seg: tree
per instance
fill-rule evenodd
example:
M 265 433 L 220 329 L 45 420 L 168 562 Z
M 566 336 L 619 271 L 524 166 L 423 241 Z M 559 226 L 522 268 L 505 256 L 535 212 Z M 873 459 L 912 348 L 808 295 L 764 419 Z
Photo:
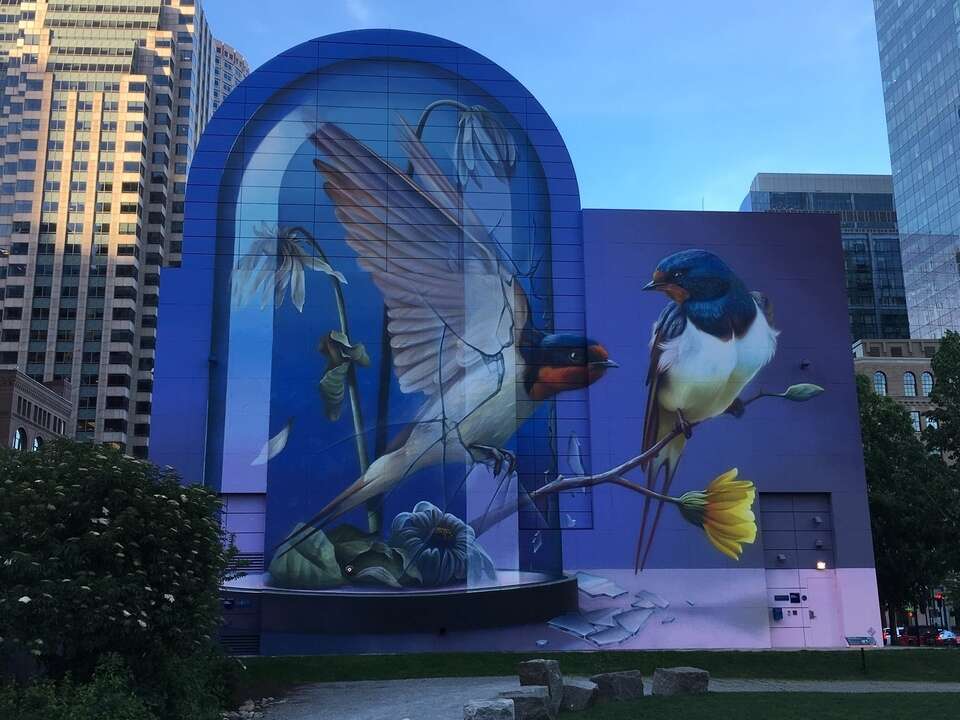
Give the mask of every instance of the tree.
M 928 426 L 924 431 L 924 440 L 930 448 L 954 458 L 960 458 L 960 334 L 948 330 L 931 362 L 935 383 L 929 399 L 936 407 L 927 416 L 935 421 L 935 426 Z
M 914 431 L 906 410 L 892 399 L 875 394 L 868 379 L 858 375 L 857 384 L 864 457 L 881 605 L 891 613 L 891 627 L 896 625 L 895 613 L 907 605 L 929 597 L 931 589 L 942 581 L 951 567 L 954 550 L 960 534 L 960 523 L 953 472 L 939 454 L 930 452 Z
M 105 447 L 62 440 L 48 443 L 38 452 L 0 450 L 0 655 L 32 655 L 49 678 L 86 682 L 102 659 L 113 655 L 129 669 L 139 692 L 160 718 L 218 717 L 216 635 L 221 615 L 219 591 L 231 554 L 225 544 L 216 494 L 202 487 L 183 487 L 175 474 Z

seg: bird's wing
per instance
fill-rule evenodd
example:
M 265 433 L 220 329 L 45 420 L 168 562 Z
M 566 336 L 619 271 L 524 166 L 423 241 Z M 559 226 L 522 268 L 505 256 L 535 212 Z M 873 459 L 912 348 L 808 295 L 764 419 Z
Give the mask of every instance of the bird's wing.
M 680 306 L 671 302 L 662 312 L 654 326 L 651 341 L 651 351 L 646 383 L 648 391 L 644 422 L 642 450 L 646 451 L 658 442 L 660 427 L 660 410 L 657 398 L 665 370 L 660 367 L 664 344 L 680 336 L 686 327 L 687 319 Z
M 438 408 L 446 392 L 475 369 L 482 385 L 487 377 L 491 387 L 505 378 L 494 369 L 504 350 L 516 344 L 530 312 L 510 259 L 500 252 L 493 238 L 443 173 L 410 127 L 403 121 L 401 142 L 414 172 L 409 176 L 335 124 L 323 123 L 310 138 L 324 156 L 313 161 L 324 179 L 324 189 L 335 205 L 336 216 L 346 229 L 346 243 L 357 252 L 359 265 L 371 274 L 385 301 L 393 359 L 402 392 L 422 391 L 430 397 L 426 408 Z
M 666 369 L 661 367 L 661 359 L 664 344 L 679 337 L 685 331 L 687 319 L 680 305 L 671 302 L 662 312 L 654 326 L 651 342 L 651 354 L 647 377 L 647 401 L 645 410 L 642 449 L 644 453 L 655 445 L 672 430 L 677 418 L 675 414 L 667 411 L 660 406 L 658 398 L 661 385 L 665 380 Z M 684 436 L 680 435 L 646 462 L 647 488 L 653 490 L 661 468 L 666 466 L 666 476 L 663 492 L 667 492 L 685 442 Z M 635 558 L 636 570 L 640 569 L 647 556 L 641 555 L 651 501 L 650 496 L 645 496 Z M 662 506 L 660 501 L 648 544 L 652 539 Z

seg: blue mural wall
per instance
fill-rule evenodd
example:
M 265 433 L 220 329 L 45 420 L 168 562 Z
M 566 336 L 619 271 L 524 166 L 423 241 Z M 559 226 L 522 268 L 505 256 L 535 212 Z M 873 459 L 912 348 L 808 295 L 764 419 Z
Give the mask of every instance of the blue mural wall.
M 558 131 L 534 97 L 505 71 L 469 49 L 438 38 L 398 31 L 361 31 L 308 41 L 265 64 L 231 94 L 207 128 L 192 166 L 188 188 L 183 267 L 164 271 L 151 457 L 224 494 L 227 524 L 250 567 L 227 590 L 248 612 L 233 628 L 256 636 L 263 653 L 437 648 L 829 646 L 879 625 L 847 327 L 839 229 L 834 217 L 580 210 L 575 173 Z

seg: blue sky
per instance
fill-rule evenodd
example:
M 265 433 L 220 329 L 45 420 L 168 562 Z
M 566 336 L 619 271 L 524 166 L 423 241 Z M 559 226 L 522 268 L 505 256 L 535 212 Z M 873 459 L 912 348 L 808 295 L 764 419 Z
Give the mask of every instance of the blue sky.
M 442 36 L 475 49 L 512 73 L 540 100 L 563 134 L 577 169 L 583 207 L 737 210 L 756 172 L 823 172 L 888 173 L 890 169 L 872 5 L 871 0 L 812 3 L 808 0 L 672 0 L 668 1 L 488 0 L 481 2 L 422 0 L 204 0 L 214 33 L 246 54 L 253 68 L 285 49 L 310 38 L 350 29 L 380 27 L 414 30 Z

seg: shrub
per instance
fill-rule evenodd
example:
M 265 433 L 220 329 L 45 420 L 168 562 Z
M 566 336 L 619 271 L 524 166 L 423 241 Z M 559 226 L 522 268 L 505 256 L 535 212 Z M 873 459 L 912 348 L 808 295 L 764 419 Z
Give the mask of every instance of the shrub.
M 178 664 L 194 664 L 190 677 L 179 677 L 180 682 L 195 683 L 199 667 L 217 666 L 213 639 L 220 621 L 219 586 L 230 558 L 218 517 L 219 505 L 216 495 L 203 487 L 183 487 L 174 473 L 123 455 L 109 448 L 63 440 L 46 444 L 39 452 L 0 451 L 0 655 L 32 654 L 49 678 L 60 679 L 71 673 L 78 682 L 89 679 L 100 658 L 112 653 L 122 658 L 149 705 L 165 708 L 179 692 L 176 674 L 167 669 Z M 218 694 L 209 677 L 207 694 L 217 702 Z
M 0 717 L 16 720 L 115 720 L 156 720 L 157 716 L 147 708 L 146 703 L 131 690 L 132 678 L 122 661 L 115 654 L 104 657 L 98 665 L 90 682 L 76 686 L 68 675 L 57 684 L 50 680 L 43 680 L 24 687 L 10 685 L 0 688 Z

